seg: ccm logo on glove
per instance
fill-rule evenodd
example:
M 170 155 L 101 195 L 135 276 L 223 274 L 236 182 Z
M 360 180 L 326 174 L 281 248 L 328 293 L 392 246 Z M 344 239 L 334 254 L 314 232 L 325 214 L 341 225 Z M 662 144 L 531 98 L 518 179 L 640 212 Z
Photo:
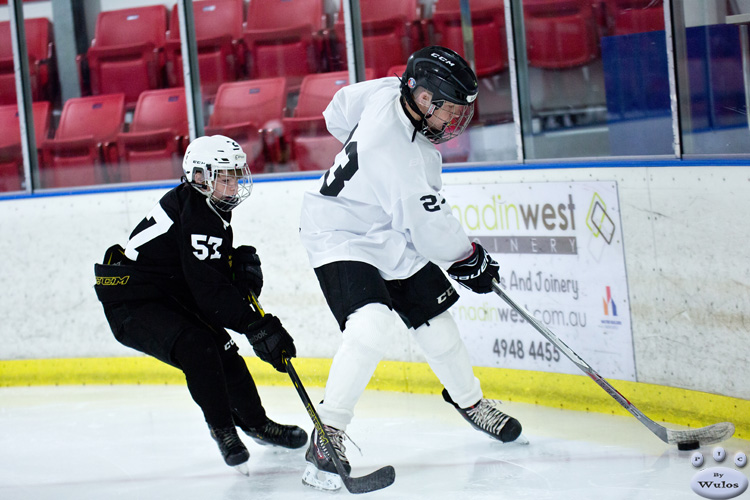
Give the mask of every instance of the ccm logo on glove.
M 499 280 L 499 265 L 484 249 L 479 243 L 472 243 L 473 251 L 469 257 L 461 261 L 454 263 L 447 271 L 451 277 L 467 288 L 477 293 L 488 293 L 492 291 L 492 284 L 493 280 Z

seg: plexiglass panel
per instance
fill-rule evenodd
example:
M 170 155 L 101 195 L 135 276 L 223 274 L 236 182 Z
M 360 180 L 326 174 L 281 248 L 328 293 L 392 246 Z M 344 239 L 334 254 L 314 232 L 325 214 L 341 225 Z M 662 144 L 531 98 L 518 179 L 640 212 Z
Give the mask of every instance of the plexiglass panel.
M 235 47 L 222 49 L 215 41 L 218 33 L 201 33 L 202 19 L 217 16 L 220 1 L 200 0 L 193 3 L 196 21 L 206 134 L 221 133 L 237 139 L 248 153 L 253 173 L 283 172 L 328 169 L 342 145 L 327 132 L 321 113 L 337 90 L 349 82 L 343 3 L 339 0 L 255 0 L 245 4 L 244 26 L 229 21 L 223 24 L 231 34 L 224 39 L 233 41 Z M 477 114 L 469 133 L 440 147 L 446 162 L 455 162 L 515 159 L 504 15 L 502 0 L 473 1 L 471 20 L 475 35 L 474 56 L 465 55 L 458 0 L 420 3 L 415 0 L 385 3 L 381 0 L 360 0 L 365 61 L 365 79 L 402 75 L 408 57 L 413 51 L 430 44 L 447 45 L 474 61 L 481 87 Z M 242 0 L 222 0 L 223 8 L 235 10 Z M 204 35 L 212 40 L 203 44 Z
M 702 2 L 681 0 L 675 3 L 676 11 L 675 35 L 678 58 L 676 62 L 678 67 L 682 150 L 685 155 L 708 155 L 747 154 L 750 150 L 750 132 L 748 128 L 747 99 L 749 86 L 748 67 L 743 65 L 749 54 L 747 33 L 750 20 L 750 2 L 744 1 L 724 2 Z
M 8 104 L 4 105 L 0 105 L 0 192 L 6 192 L 19 191 L 25 188 L 23 173 L 23 165 L 21 139 L 21 133 L 19 127 L 19 123 L 18 108 L 16 104 Z
M 456 51 L 472 65 L 478 77 L 479 91 L 474 118 L 466 132 L 457 138 L 438 146 L 446 163 L 497 161 L 513 161 L 517 159 L 513 122 L 504 7 L 504 0 L 473 0 L 469 2 L 470 10 L 462 25 L 461 0 L 359 0 L 364 58 L 367 79 L 402 75 L 409 55 L 420 48 L 432 45 L 441 45 Z M 332 62 L 336 68 L 346 70 L 347 64 L 343 3 L 336 12 L 332 36 Z
M 480 89 L 474 120 L 464 135 L 439 146 L 446 163 L 519 161 L 511 92 L 511 67 L 506 35 L 507 20 L 514 26 L 520 119 L 525 160 L 598 157 L 748 154 L 750 150 L 747 104 L 750 76 L 748 32 L 750 1 L 713 2 L 678 0 L 671 3 L 678 116 L 672 113 L 664 4 L 663 0 L 505 0 L 407 0 L 360 0 L 366 79 L 402 75 L 409 53 L 429 45 L 444 45 L 457 51 L 475 67 Z M 179 179 L 181 159 L 188 142 L 188 118 L 177 1 L 173 0 L 105 0 L 77 3 L 32 0 L 23 2 L 34 124 L 39 170 L 32 173 L 35 190 Z M 196 104 L 202 111 L 205 133 L 228 135 L 243 144 L 254 174 L 328 169 L 341 146 L 327 131 L 321 113 L 337 89 L 349 84 L 343 0 L 194 0 L 193 7 L 202 98 Z M 0 2 L 0 193 L 25 190 L 8 6 Z M 674 124 L 679 117 L 680 142 L 675 148 Z
M 513 121 L 505 11 L 504 0 L 473 0 L 469 2 L 470 18 L 463 19 L 461 13 L 461 2 L 457 0 L 439 0 L 427 7 L 433 9 L 426 23 L 426 42 L 432 45 L 441 45 L 453 49 L 470 62 L 479 80 L 479 89 L 474 120 L 467 132 L 457 138 L 439 146 L 445 162 L 515 161 L 517 157 L 515 132 Z M 470 26 L 471 31 L 468 45 L 466 31 Z
M 167 70 L 168 38 L 173 4 L 153 1 L 127 2 L 110 0 L 101 2 L 101 11 L 87 11 L 85 17 L 88 30 L 88 46 L 76 57 L 80 73 L 81 97 L 68 99 L 62 109 L 61 124 L 65 122 L 73 107 L 79 107 L 88 116 L 83 121 L 98 123 L 89 133 L 94 135 L 99 148 L 87 165 L 100 180 L 103 175 L 104 182 L 117 183 L 180 179 L 181 171 L 181 157 L 188 141 L 187 107 L 182 82 L 169 80 Z M 110 112 L 99 115 L 96 111 L 110 105 Z M 57 128 L 56 138 L 66 129 Z
M 664 155 L 673 153 L 668 71 L 662 0 L 522 0 L 526 63 L 519 68 L 529 85 L 521 90 L 524 124 L 525 156 L 530 159 L 544 159 L 633 155 Z
M 348 75 L 342 73 L 323 81 L 316 79 L 341 67 L 331 60 L 331 30 L 337 6 L 323 0 L 251 0 L 201 0 L 193 2 L 206 133 L 226 135 L 238 141 L 248 155 L 248 162 L 254 174 L 327 169 L 341 145 L 326 132 L 321 113 L 336 90 L 348 82 Z
M 54 7 L 48 0 L 23 4 L 30 65 L 29 79 L 32 93 L 39 171 L 34 173 L 35 188 L 50 189 L 157 180 L 177 180 L 180 175 L 180 162 L 187 136 L 187 116 L 184 89 L 170 86 L 165 73 L 165 49 L 170 9 L 162 2 L 125 2 L 107 1 L 86 3 L 83 12 L 63 2 Z M 15 101 L 15 94 L 7 91 L 0 74 L 0 99 Z M 9 6 L 0 10 L 0 20 L 10 18 Z M 7 44 L 0 43 L 3 51 Z
M 49 1 L 24 4 L 24 26 L 29 67 L 28 79 L 33 103 L 33 120 L 35 124 L 35 139 L 38 146 L 48 138 L 51 126 L 54 105 L 59 102 L 59 84 L 57 78 L 53 33 L 53 24 L 49 16 L 50 10 Z M 26 189 L 22 152 L 11 36 L 10 7 L 3 4 L 0 8 L 0 192 L 12 192 Z

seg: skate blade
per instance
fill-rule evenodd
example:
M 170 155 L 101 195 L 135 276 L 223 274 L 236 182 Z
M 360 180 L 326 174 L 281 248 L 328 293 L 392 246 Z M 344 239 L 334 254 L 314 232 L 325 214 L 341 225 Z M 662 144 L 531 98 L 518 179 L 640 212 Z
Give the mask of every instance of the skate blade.
M 266 448 L 270 451 L 279 452 L 287 452 L 296 449 L 301 448 L 299 447 L 295 448 L 291 448 L 280 444 L 271 443 L 257 438 L 252 437 L 252 440 L 258 444 Z
M 513 443 L 521 445 L 527 445 L 530 443 L 527 437 L 522 434 L 520 434 L 517 439 L 511 442 L 512 443 Z
M 308 463 L 302 477 L 303 484 L 324 491 L 338 491 L 342 486 L 342 481 L 340 475 L 318 470 L 313 464 Z
M 278 445 L 264 441 L 264 440 L 253 437 L 252 436 L 252 440 L 256 443 L 264 447 L 266 447 L 273 450 L 284 450 L 288 448 L 286 448 L 280 445 Z
M 232 466 L 235 470 L 242 474 L 246 476 L 249 476 L 249 469 L 246 462 L 235 466 Z

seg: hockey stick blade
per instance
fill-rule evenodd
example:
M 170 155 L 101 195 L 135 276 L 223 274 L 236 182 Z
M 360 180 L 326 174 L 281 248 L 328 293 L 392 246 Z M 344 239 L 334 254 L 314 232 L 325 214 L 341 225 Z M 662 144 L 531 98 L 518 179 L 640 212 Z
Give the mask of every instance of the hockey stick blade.
M 682 430 L 666 429 L 667 433 L 667 438 L 666 442 L 669 444 L 676 444 L 689 441 L 698 441 L 701 446 L 709 445 L 721 442 L 730 438 L 734 434 L 735 428 L 733 424 L 729 422 L 722 422 L 696 429 L 690 429 Z
M 334 448 L 306 391 L 289 358 L 284 355 L 283 359 L 288 373 L 314 425 L 320 436 L 320 440 L 324 445 L 343 483 L 350 493 L 356 494 L 372 492 L 390 486 L 395 480 L 395 469 L 390 465 L 381 468 L 365 476 L 359 477 L 352 477 L 346 471 Z
M 696 429 L 679 430 L 669 429 L 655 422 L 644 414 L 600 375 L 585 361 L 551 331 L 525 309 L 510 298 L 497 282 L 493 280 L 493 291 L 537 330 L 542 335 L 561 351 L 575 364 L 614 399 L 634 416 L 653 433 L 667 444 L 676 444 L 687 441 L 698 441 L 701 446 L 717 443 L 726 440 L 734 434 L 735 428 L 731 422 L 723 422 Z

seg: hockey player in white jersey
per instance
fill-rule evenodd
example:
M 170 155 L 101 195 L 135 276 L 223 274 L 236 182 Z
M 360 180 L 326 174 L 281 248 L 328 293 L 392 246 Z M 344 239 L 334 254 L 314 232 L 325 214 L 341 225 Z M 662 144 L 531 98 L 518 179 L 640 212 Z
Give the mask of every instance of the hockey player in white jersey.
M 390 77 L 354 84 L 338 91 L 324 113 L 328 130 L 345 145 L 316 188 L 305 193 L 301 213 L 300 235 L 328 304 L 343 333 L 343 341 L 333 359 L 319 413 L 325 430 L 348 473 L 351 469 L 343 444 L 344 432 L 353 417 L 353 410 L 382 357 L 392 344 L 399 316 L 422 350 L 429 365 L 444 386 L 443 397 L 474 427 L 503 442 L 515 441 L 522 431 L 519 421 L 497 410 L 492 402 L 484 398 L 456 324 L 448 309 L 457 301 L 457 293 L 442 271 L 476 293 L 490 293 L 492 280 L 498 278 L 498 265 L 479 244 L 471 243 L 440 192 L 442 159 L 435 145 L 459 136 L 470 122 L 478 90 L 476 77 L 462 57 L 447 48 L 432 46 L 412 53 L 402 78 Z M 342 483 L 316 431 L 305 456 L 309 463 L 302 479 L 306 484 L 323 489 L 339 489 Z

